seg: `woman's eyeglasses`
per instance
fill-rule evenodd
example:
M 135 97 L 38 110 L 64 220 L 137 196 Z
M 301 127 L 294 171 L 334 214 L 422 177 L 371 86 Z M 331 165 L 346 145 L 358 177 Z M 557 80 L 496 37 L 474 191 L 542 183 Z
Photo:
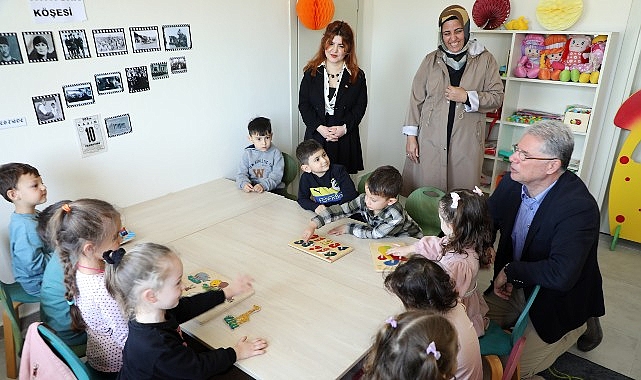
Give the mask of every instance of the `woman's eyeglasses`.
M 513 148 L 513 152 L 516 153 L 519 160 L 546 160 L 546 161 L 559 159 L 558 158 L 554 157 L 532 157 L 527 155 L 528 153 L 524 151 L 519 148 L 518 144 L 515 144 L 511 147 Z

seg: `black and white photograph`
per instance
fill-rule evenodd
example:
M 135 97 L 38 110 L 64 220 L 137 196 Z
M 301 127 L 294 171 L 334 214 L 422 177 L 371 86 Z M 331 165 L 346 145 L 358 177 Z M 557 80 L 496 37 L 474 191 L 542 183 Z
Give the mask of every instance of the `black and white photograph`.
M 96 50 L 96 54 L 98 57 L 126 54 L 128 53 L 125 37 L 125 33 L 123 28 L 119 28 L 115 29 L 104 29 L 92 30 Z
M 124 90 L 121 76 L 120 72 L 110 72 L 112 73 L 95 74 L 95 78 L 97 91 L 99 95 L 108 94 L 117 92 L 121 92 Z
M 133 52 L 136 53 L 154 51 L 159 51 L 161 50 L 160 46 L 159 35 L 157 26 L 152 26 L 148 27 L 130 27 L 130 30 L 132 45 Z
M 163 25 L 163 34 L 164 40 L 165 50 L 171 50 L 192 49 L 192 44 L 190 30 L 190 26 L 187 24 L 182 24 L 178 25 Z
M 38 124 L 46 124 L 64 120 L 64 114 L 63 112 L 59 94 L 51 94 L 49 95 L 45 95 L 32 97 L 33 106 L 38 120 Z
M 52 32 L 50 31 L 39 31 L 37 32 L 23 32 L 23 36 L 29 62 L 35 63 L 36 62 L 45 62 L 56 61 L 58 60 Z
M 63 30 L 59 32 L 64 54 L 66 60 L 89 58 L 91 57 L 89 47 L 87 41 L 85 30 Z
M 170 61 L 171 71 L 172 74 L 178 73 L 182 73 L 187 72 L 186 58 L 183 56 L 179 57 L 170 57 Z
M 81 148 L 81 153 L 83 158 L 92 155 L 105 152 L 107 149 L 106 141 L 100 125 L 100 115 L 91 115 L 73 120 L 76 127 Z
M 137 67 L 125 68 L 129 92 L 132 93 L 149 90 L 149 82 L 147 68 L 146 66 L 141 66 Z
M 150 68 L 152 79 L 160 79 L 167 78 L 168 76 L 168 66 L 167 62 L 159 62 L 155 63 L 150 63 Z
M 132 128 L 130 120 L 129 114 L 117 115 L 119 116 L 110 117 L 105 119 L 105 124 L 107 132 L 108 137 L 113 137 L 122 135 L 127 134 L 132 132 Z
M 68 108 L 69 107 L 74 107 L 94 103 L 94 98 L 91 83 L 86 82 L 77 84 L 63 86 L 63 94 Z
M 0 33 L 0 65 L 5 65 L 20 64 L 24 63 L 18 42 L 17 33 Z

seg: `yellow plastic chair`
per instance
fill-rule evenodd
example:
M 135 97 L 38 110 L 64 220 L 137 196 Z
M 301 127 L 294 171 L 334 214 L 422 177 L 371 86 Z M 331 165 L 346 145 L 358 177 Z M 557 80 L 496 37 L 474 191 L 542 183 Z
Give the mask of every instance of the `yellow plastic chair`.
M 434 187 L 420 187 L 412 192 L 408 197 L 405 204 L 405 208 L 409 215 L 417 222 L 425 236 L 437 236 L 440 232 L 440 221 L 438 211 L 440 199 L 446 194 L 441 190 Z
M 32 296 L 26 293 L 19 283 L 6 284 L 0 281 L 0 301 L 3 311 L 3 324 L 6 367 L 6 373 L 8 378 L 14 379 L 18 377 L 18 366 L 17 358 L 21 353 L 24 339 L 21 330 L 19 322 L 19 306 L 28 303 L 36 303 L 40 301 L 39 297 Z
M 284 171 L 282 180 L 286 186 L 282 195 L 288 198 L 288 199 L 297 200 L 297 196 L 293 194 L 289 193 L 289 186 L 295 179 L 299 172 L 299 168 L 298 161 L 290 155 L 283 152 L 284 166 Z

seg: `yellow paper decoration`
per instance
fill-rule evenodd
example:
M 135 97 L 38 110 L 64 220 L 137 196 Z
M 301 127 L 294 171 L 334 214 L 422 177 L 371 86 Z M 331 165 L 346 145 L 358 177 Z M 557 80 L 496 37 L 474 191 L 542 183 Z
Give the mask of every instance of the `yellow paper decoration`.
M 549 30 L 564 30 L 569 28 L 577 22 L 582 13 L 583 7 L 583 0 L 540 0 L 536 10 L 536 15 L 539 22 L 543 27 Z

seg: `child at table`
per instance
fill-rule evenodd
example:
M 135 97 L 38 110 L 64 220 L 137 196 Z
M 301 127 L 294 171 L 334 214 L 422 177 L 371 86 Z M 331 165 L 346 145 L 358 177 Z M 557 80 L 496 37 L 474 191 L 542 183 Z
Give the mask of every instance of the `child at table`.
M 49 223 L 50 235 L 56 243 L 56 249 L 64 269 L 65 297 L 70 307 L 72 326 L 75 330 L 87 329 L 87 344 L 86 348 L 87 364 L 99 373 L 101 379 L 115 379 L 122 365 L 122 353 L 128 333 L 127 322 L 116 301 L 108 292 L 105 286 L 103 252 L 117 249 L 122 241 L 119 232 L 122 227 L 120 215 L 110 203 L 95 199 L 81 199 L 65 204 L 55 212 Z
M 302 208 L 319 213 L 324 210 L 328 206 L 348 202 L 356 198 L 358 195 L 353 182 L 343 165 L 332 164 L 322 145 L 314 139 L 309 139 L 300 143 L 296 149 L 296 155 L 301 165 L 301 169 L 303 172 L 300 177 L 298 195 L 297 201 Z
M 236 181 L 238 188 L 246 192 L 254 192 L 261 193 L 265 191 L 270 191 L 284 189 L 284 184 L 282 180 L 284 169 L 284 160 L 282 154 L 276 147 L 272 146 L 272 132 L 270 119 L 263 117 L 256 117 L 248 123 L 249 140 L 252 144 L 245 148 L 239 166 Z
M 372 172 L 365 185 L 365 192 L 350 202 L 328 207 L 313 218 L 303 233 L 303 239 L 307 240 L 313 235 L 316 228 L 321 228 L 324 224 L 359 213 L 368 224 L 351 223 L 342 225 L 329 230 L 329 235 L 338 235 L 348 233 L 360 238 L 372 238 L 376 239 L 388 236 L 408 236 L 419 238 L 423 236 L 420 227 L 407 213 L 398 201 L 398 196 L 402 183 L 402 178 L 397 169 L 391 166 L 382 166 Z
M 47 190 L 37 169 L 30 165 L 22 163 L 9 163 L 0 166 L 0 190 L 4 198 L 15 205 L 15 210 L 11 216 L 9 227 L 10 250 L 12 261 L 12 269 L 15 279 L 23 288 L 26 293 L 39 297 L 43 273 L 50 257 L 36 231 L 36 217 L 37 213 L 36 206 L 44 203 L 47 199 Z
M 406 380 L 446 380 L 454 378 L 456 370 L 456 360 L 458 349 L 457 333 L 451 323 L 441 316 L 423 311 L 408 311 L 396 316 L 390 317 L 380 329 L 364 363 L 364 379 L 371 380 L 385 380 L 389 379 Z
M 118 301 L 129 318 L 129 336 L 123 354 L 123 366 L 118 379 L 134 379 L 183 378 L 204 379 L 225 372 L 238 360 L 266 353 L 267 342 L 262 339 L 247 340 L 247 337 L 242 337 L 233 348 L 221 348 L 199 353 L 190 348 L 183 339 L 179 324 L 191 319 L 234 296 L 252 289 L 251 279 L 247 276 L 240 277 L 222 290 L 206 292 L 189 297 L 181 297 L 183 288 L 182 284 L 183 266 L 177 255 L 167 247 L 152 243 L 144 243 L 137 245 L 126 254 L 122 248 L 114 252 L 105 252 L 104 259 L 108 263 L 106 279 L 109 291 Z
M 482 337 L 489 322 L 485 317 L 488 307 L 477 284 L 478 273 L 481 266 L 486 267 L 492 263 L 493 257 L 493 235 L 492 224 L 486 200 L 481 190 L 476 186 L 474 191 L 462 189 L 453 191 L 439 200 L 439 216 L 444 237 L 426 236 L 411 246 L 395 247 L 388 250 L 388 254 L 403 256 L 414 252 L 430 259 L 438 261 L 455 282 L 455 288 L 466 307 L 467 313 L 475 328 L 478 337 Z
M 42 210 L 37 216 L 37 231 L 45 247 L 49 247 L 49 251 L 52 251 L 51 257 L 44 271 L 42 285 L 40 293 L 40 315 L 43 322 L 55 331 L 56 335 L 62 339 L 67 345 L 71 346 L 80 357 L 85 356 L 87 337 L 85 330 L 73 330 L 72 325 L 70 311 L 70 307 L 65 298 L 66 288 L 64 282 L 64 273 L 59 254 L 54 249 L 55 243 L 51 238 L 49 234 L 48 223 L 54 213 L 64 205 L 73 202 L 70 200 L 64 200 L 55 203 Z
M 460 303 L 453 283 L 447 272 L 436 262 L 419 255 L 412 255 L 406 262 L 402 262 L 395 270 L 387 275 L 384 281 L 385 287 L 399 298 L 407 310 L 418 310 L 430 312 L 443 316 L 453 325 L 457 332 L 459 350 L 456 362 L 456 379 L 482 380 L 483 370 L 480 352 L 480 345 L 475 331 L 462 303 Z

